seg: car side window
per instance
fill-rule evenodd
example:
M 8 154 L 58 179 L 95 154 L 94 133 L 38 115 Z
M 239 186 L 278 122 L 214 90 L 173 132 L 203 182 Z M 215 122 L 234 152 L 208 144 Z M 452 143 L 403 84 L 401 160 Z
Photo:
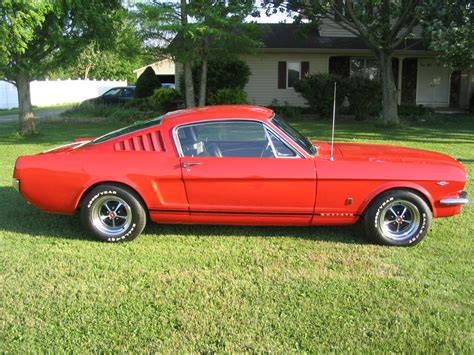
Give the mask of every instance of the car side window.
M 297 157 L 297 154 L 290 148 L 278 137 L 272 132 L 268 131 L 269 136 L 275 153 L 277 157 Z
M 125 88 L 125 90 L 124 88 L 120 94 L 121 97 L 132 97 L 133 95 L 133 90 L 129 88 Z
M 232 121 L 222 122 L 211 123 L 199 123 L 182 127 L 177 130 L 177 134 L 183 155 L 191 157 L 205 156 L 210 157 L 248 157 L 264 158 L 287 157 L 297 156 L 291 149 L 290 149 L 277 137 L 272 133 L 267 130 L 263 124 L 257 122 L 243 121 Z

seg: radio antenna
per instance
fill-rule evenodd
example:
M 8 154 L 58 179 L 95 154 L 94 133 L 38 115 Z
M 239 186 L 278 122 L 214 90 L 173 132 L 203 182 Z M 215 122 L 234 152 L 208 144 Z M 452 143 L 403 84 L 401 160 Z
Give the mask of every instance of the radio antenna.
M 334 145 L 335 127 L 335 123 L 336 103 L 336 88 L 337 84 L 338 83 L 334 82 L 334 92 L 333 109 L 332 130 L 331 149 L 329 161 L 334 161 Z

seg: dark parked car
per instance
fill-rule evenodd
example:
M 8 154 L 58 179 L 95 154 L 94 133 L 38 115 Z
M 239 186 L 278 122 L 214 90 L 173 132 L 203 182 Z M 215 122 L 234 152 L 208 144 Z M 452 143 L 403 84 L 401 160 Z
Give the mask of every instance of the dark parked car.
M 85 100 L 82 104 L 101 105 L 118 105 L 123 104 L 133 99 L 135 91 L 135 86 L 127 86 L 125 87 L 116 87 L 109 90 L 100 96 L 92 99 Z

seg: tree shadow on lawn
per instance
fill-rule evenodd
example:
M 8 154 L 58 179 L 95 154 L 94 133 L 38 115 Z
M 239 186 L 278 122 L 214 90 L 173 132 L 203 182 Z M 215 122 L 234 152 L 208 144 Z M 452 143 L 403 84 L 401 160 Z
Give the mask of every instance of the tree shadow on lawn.
M 149 222 L 144 231 L 144 235 L 152 234 L 165 237 L 169 235 L 183 237 L 187 236 L 212 238 L 227 237 L 291 238 L 318 241 L 324 241 L 332 243 L 357 244 L 369 244 L 353 226 L 327 227 L 302 227 L 284 226 L 280 227 L 266 226 L 235 226 L 213 225 L 171 225 Z M 87 233 L 81 224 L 79 214 L 72 216 L 55 215 L 42 212 L 27 203 L 13 188 L 2 186 L 0 190 L 0 233 L 5 232 L 25 235 L 29 237 L 49 237 L 73 240 L 84 240 L 96 242 L 94 238 Z

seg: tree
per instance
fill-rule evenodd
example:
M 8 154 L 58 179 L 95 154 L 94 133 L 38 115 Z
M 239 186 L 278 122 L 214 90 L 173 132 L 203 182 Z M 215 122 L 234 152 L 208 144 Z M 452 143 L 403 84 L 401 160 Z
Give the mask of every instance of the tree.
M 181 0 L 180 3 L 154 1 L 137 4 L 139 21 L 144 38 L 149 45 L 149 49 L 154 51 L 161 56 L 168 56 L 183 65 L 186 107 L 192 107 L 196 104 L 195 99 L 192 74 L 193 63 L 199 62 L 201 66 L 198 104 L 202 106 L 206 100 L 207 72 L 209 57 L 222 55 L 226 56 L 251 50 L 260 43 L 260 37 L 256 25 L 250 23 L 244 24 L 244 19 L 256 10 L 252 1 L 238 1 L 234 0 L 220 1 L 209 1 L 199 0 L 191 1 Z
M 430 0 L 424 2 L 421 14 L 421 23 L 423 30 L 424 39 L 431 49 L 438 53 L 438 58 L 443 62 L 458 70 L 467 69 L 471 68 L 474 64 L 474 3 L 468 4 L 466 0 Z
M 30 81 L 42 77 L 54 68 L 63 67 L 73 60 L 93 40 L 106 44 L 114 35 L 115 22 L 124 13 L 119 0 L 82 0 L 72 1 L 50 0 L 3 0 L 0 5 L 0 51 L 0 75 L 17 86 L 19 101 L 19 110 L 20 130 L 21 134 L 27 135 L 35 132 L 35 123 L 31 105 L 30 90 Z
M 304 18 L 317 25 L 324 18 L 337 22 L 342 28 L 361 39 L 372 52 L 377 60 L 380 72 L 380 77 L 382 89 L 383 117 L 385 125 L 398 125 L 399 121 L 397 109 L 397 91 L 392 70 L 392 58 L 394 50 L 408 37 L 419 20 L 419 14 L 422 4 L 422 0 L 405 0 L 401 1 L 383 0 L 308 0 L 304 1 L 298 0 L 279 0 L 275 1 L 263 1 L 267 6 L 267 12 L 286 11 L 297 13 L 294 17 L 297 22 Z
M 151 67 L 147 67 L 137 80 L 136 84 L 135 95 L 136 98 L 145 98 L 153 95 L 155 89 L 161 88 L 161 84 L 157 76 L 154 71 Z
M 90 78 L 113 79 L 125 79 L 129 82 L 135 82 L 136 80 L 133 70 L 144 65 L 146 57 L 143 48 L 143 44 L 134 25 L 127 16 L 124 15 L 121 21 L 117 21 L 114 31 L 115 35 L 108 43 L 104 44 L 95 40 L 90 42 L 68 66 L 63 68 L 57 68 L 46 75 L 52 78 L 58 78 L 62 79 L 73 78 L 82 78 L 86 80 Z
M 211 57 L 225 58 L 235 54 L 250 51 L 260 45 L 261 30 L 254 23 L 244 23 L 245 19 L 250 15 L 254 14 L 256 10 L 252 1 L 217 1 L 211 2 L 204 0 L 194 0 L 190 2 L 190 13 L 199 25 L 197 43 L 197 49 L 201 66 L 201 72 L 198 105 L 203 107 L 206 103 L 208 64 Z

